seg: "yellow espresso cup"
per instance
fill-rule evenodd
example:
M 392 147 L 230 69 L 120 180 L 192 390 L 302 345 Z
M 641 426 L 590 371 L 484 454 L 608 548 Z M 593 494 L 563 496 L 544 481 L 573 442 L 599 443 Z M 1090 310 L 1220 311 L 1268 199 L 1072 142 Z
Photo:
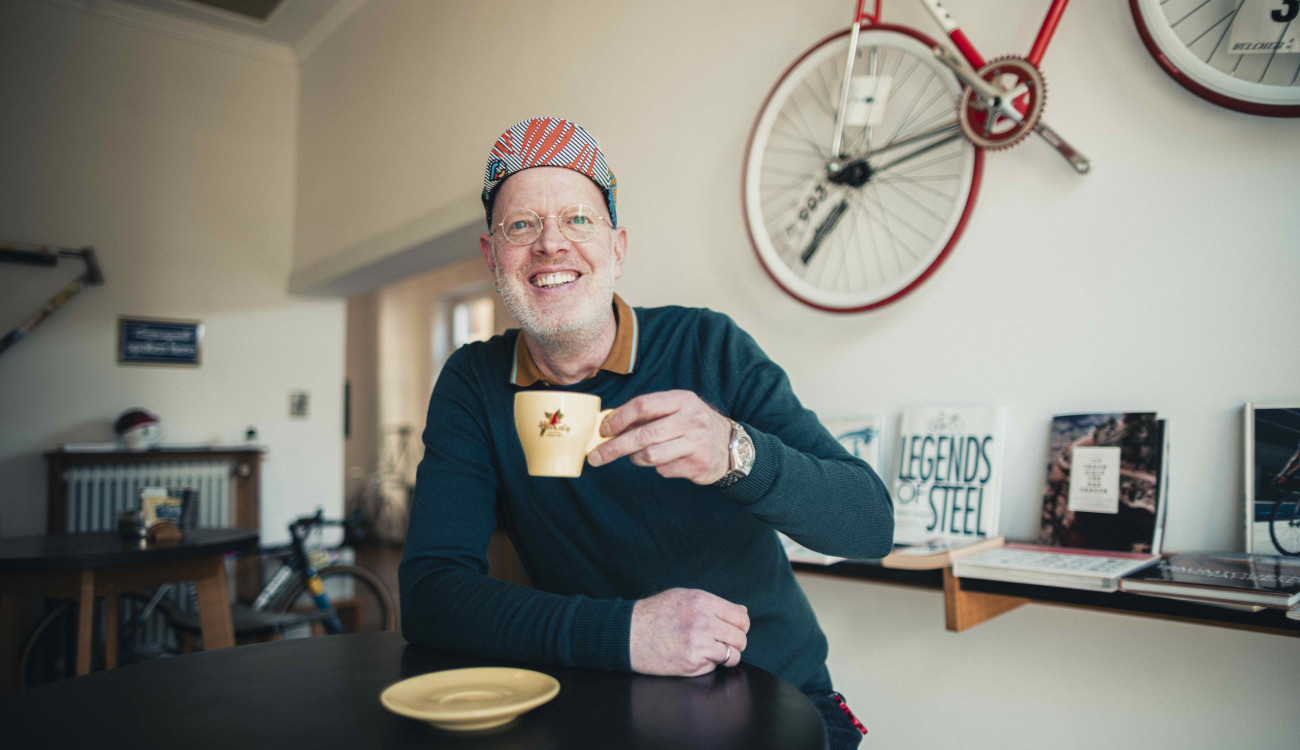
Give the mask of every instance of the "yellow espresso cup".
M 598 396 L 560 391 L 521 391 L 515 395 L 514 414 L 516 429 L 525 455 L 528 473 L 533 476 L 579 477 L 589 453 L 608 439 L 599 435 L 600 425 L 612 409 L 601 410 L 601 400 Z

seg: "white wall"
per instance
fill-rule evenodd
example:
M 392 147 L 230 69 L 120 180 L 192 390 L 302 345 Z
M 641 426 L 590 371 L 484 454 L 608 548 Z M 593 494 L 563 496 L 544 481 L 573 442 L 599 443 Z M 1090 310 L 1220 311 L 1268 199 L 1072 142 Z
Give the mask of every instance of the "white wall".
M 96 247 L 108 282 L 86 290 L 0 359 L 0 529 L 5 537 L 45 531 L 45 476 L 41 453 L 66 441 L 112 439 L 111 422 L 120 411 L 139 404 L 162 415 L 167 442 L 236 442 L 252 424 L 269 450 L 262 489 L 263 539 L 286 539 L 286 521 L 321 504 L 332 514 L 341 510 L 344 302 L 294 299 L 285 292 L 293 250 L 298 70 L 45 3 L 21 0 L 0 4 L 0 97 L 8 113 L 0 119 L 0 240 Z M 202 366 L 196 369 L 117 366 L 114 337 L 119 314 L 201 320 L 205 327 Z M 0 327 L 8 331 L 80 272 L 79 266 L 64 261 L 55 269 L 0 265 Z M 290 420 L 288 392 L 305 388 L 312 397 L 309 419 Z
M 1239 412 L 1242 402 L 1300 399 L 1300 352 L 1293 326 L 1300 313 L 1300 214 L 1295 204 L 1300 122 L 1243 116 L 1196 99 L 1167 78 L 1141 45 L 1125 2 L 1077 2 L 1070 7 L 1044 64 L 1049 90 L 1046 119 L 1095 161 L 1094 173 L 1081 178 L 1040 141 L 989 156 L 978 206 L 953 258 L 914 294 L 889 308 L 868 314 L 828 315 L 791 301 L 766 278 L 746 241 L 739 201 L 741 161 L 750 124 L 769 87 L 802 50 L 849 22 L 849 3 L 552 0 L 544 4 L 487 0 L 475 3 L 370 2 L 303 66 L 298 266 L 314 262 L 480 189 L 484 158 L 499 131 L 528 115 L 553 114 L 574 119 L 600 137 L 620 184 L 620 217 L 631 233 L 621 292 L 633 305 L 701 304 L 729 313 L 785 366 L 804 401 L 826 417 L 865 411 L 893 418 L 907 404 L 994 402 L 1010 407 L 1003 532 L 1016 539 L 1035 535 L 1051 414 L 1092 409 L 1155 409 L 1172 422 L 1174 471 L 1167 548 L 1239 550 L 1244 536 Z M 832 644 L 832 674 L 872 727 L 875 747 L 1294 747 L 1300 720 L 1282 701 L 1300 688 L 1300 644 L 1294 639 L 1031 605 L 963 634 L 946 634 L 937 593 L 804 578 Z M 945 1 L 986 56 L 1027 49 L 1047 4 L 1041 0 L 988 2 Z M 887 17 L 931 30 L 920 7 L 893 1 Z

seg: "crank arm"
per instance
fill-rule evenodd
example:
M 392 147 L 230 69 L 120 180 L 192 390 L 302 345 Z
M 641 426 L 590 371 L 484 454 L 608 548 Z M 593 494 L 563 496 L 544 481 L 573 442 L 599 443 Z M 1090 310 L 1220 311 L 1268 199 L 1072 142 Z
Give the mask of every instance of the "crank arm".
M 1080 175 L 1086 174 L 1090 171 L 1091 165 L 1090 159 L 1078 152 L 1055 131 L 1040 120 L 1033 129 L 1041 136 L 1067 160 Z
M 970 88 L 985 102 L 997 107 L 1001 104 L 1005 93 L 981 77 L 977 73 L 964 58 L 954 53 L 945 46 L 937 45 L 932 49 L 938 59 L 950 67 L 958 78 Z

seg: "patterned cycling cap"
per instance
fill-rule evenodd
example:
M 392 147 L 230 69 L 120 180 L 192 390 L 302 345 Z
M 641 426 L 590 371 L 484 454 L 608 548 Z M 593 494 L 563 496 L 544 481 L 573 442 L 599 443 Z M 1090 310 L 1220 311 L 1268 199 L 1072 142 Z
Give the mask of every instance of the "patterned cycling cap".
M 490 229 L 492 205 L 496 190 L 505 179 L 518 172 L 532 167 L 549 166 L 568 168 L 587 176 L 600 188 L 605 198 L 612 225 L 617 226 L 616 207 L 617 181 L 605 162 L 605 158 L 596 141 L 585 129 L 568 120 L 550 117 L 536 117 L 519 122 L 500 135 L 491 151 L 486 168 L 482 198 Z

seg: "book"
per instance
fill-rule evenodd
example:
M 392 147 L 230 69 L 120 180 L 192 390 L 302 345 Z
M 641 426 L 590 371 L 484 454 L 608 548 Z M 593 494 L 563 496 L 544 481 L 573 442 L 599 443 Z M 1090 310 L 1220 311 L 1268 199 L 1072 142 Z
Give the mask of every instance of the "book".
M 1185 596 L 1234 603 L 1242 603 L 1289 610 L 1300 604 L 1300 560 L 1283 556 L 1234 553 L 1181 553 L 1160 561 L 1157 565 L 1134 573 L 1121 582 L 1122 590 L 1138 593 L 1155 593 L 1170 596 Z
M 881 419 L 875 415 L 866 415 L 857 417 L 822 420 L 823 425 L 850 454 L 861 459 L 878 471 L 879 446 L 881 430 Z M 778 532 L 778 536 L 789 560 L 793 562 L 827 565 L 842 561 L 847 558 L 826 555 L 806 548 L 784 534 Z
M 986 538 L 998 535 L 1001 497 L 1002 458 L 1006 418 L 1006 408 L 991 406 L 969 407 L 930 407 L 905 409 L 900 418 L 898 450 L 893 480 L 895 512 L 895 543 L 909 545 L 921 544 L 937 536 Z
M 1162 545 L 1169 479 L 1168 431 L 1166 422 L 1152 412 L 1061 414 L 1053 417 L 1038 543 L 1047 546 L 1149 554 L 1158 554 Z
M 951 565 L 954 560 L 1004 545 L 1003 536 L 983 537 L 937 537 L 915 545 L 896 545 L 891 553 L 880 561 L 883 567 L 918 570 L 943 568 Z
M 1001 547 L 958 559 L 953 562 L 953 574 L 960 578 L 974 578 L 1106 592 L 1118 591 L 1120 578 L 1157 563 L 1160 559 L 1158 555 L 1063 548 L 1013 543 Z
M 1296 503 L 1300 501 L 1300 404 L 1263 404 L 1247 403 L 1243 409 L 1246 542 L 1246 551 L 1256 554 L 1300 554 L 1300 529 L 1285 522 L 1297 517 Z M 1280 525 L 1274 520 L 1275 512 L 1282 521 Z M 1278 541 L 1287 549 L 1278 549 Z

